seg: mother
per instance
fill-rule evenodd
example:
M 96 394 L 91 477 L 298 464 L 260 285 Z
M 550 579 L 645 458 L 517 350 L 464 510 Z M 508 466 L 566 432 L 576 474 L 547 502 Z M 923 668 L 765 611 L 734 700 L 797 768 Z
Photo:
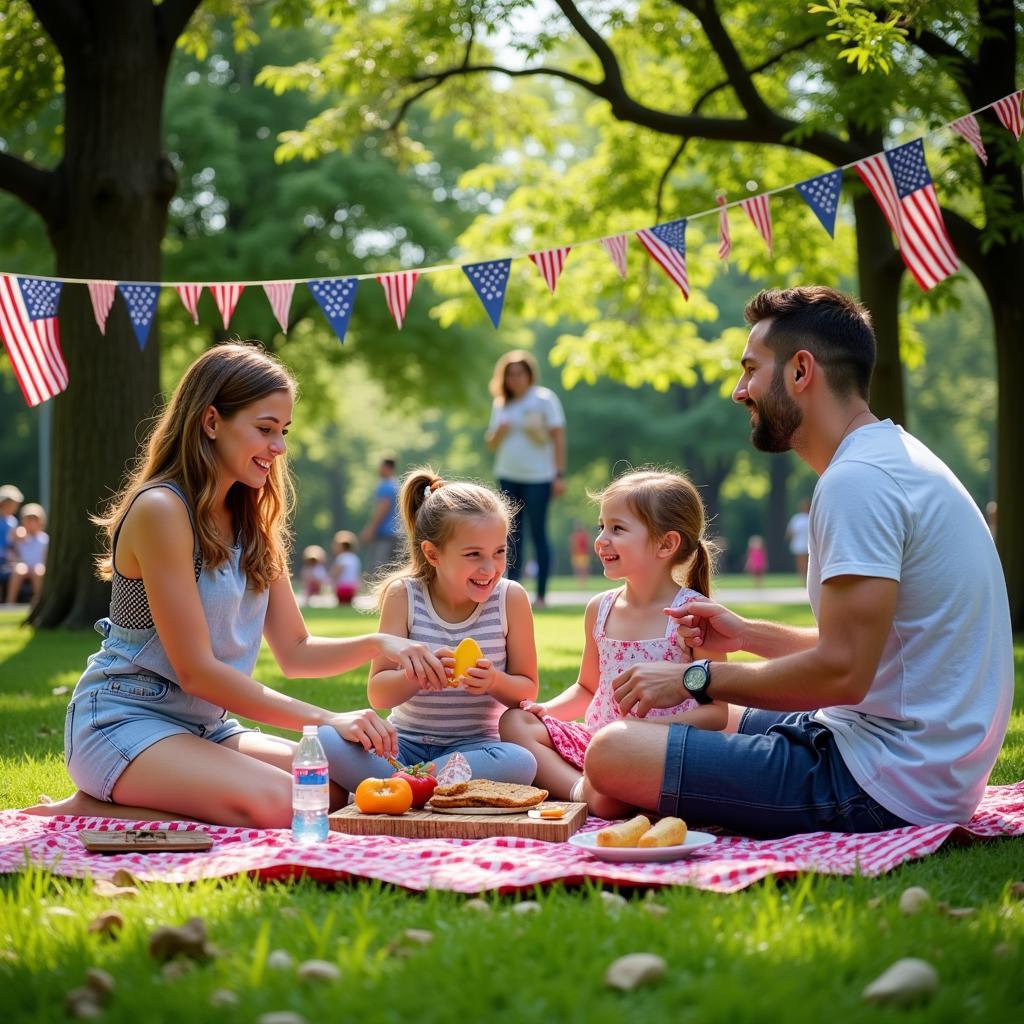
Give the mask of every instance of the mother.
M 286 677 L 321 677 L 340 673 L 379 656 L 393 661 L 414 677 L 445 676 L 440 662 L 421 644 L 382 634 L 343 639 L 310 637 L 299 611 L 287 570 L 287 540 L 292 491 L 285 455 L 296 385 L 284 366 L 253 344 L 224 344 L 204 353 L 186 372 L 147 441 L 137 467 L 98 523 L 107 531 L 108 549 L 99 559 L 100 574 L 112 581 L 110 615 L 96 624 L 104 639 L 75 688 L 66 716 L 65 754 L 68 770 L 81 792 L 61 803 L 34 809 L 37 813 L 75 813 L 142 818 L 184 816 L 227 825 L 282 827 L 290 822 L 292 742 L 241 726 L 227 711 L 293 731 L 312 723 L 385 756 L 397 752 L 395 730 L 370 710 L 339 714 L 271 690 L 251 677 L 263 636 Z
M 500 487 L 513 501 L 516 508 L 511 528 L 507 575 L 514 580 L 521 579 L 523 563 L 523 519 L 528 523 L 537 563 L 537 597 L 534 607 L 544 607 L 550 567 L 550 548 L 546 524 L 549 499 L 563 494 L 566 459 L 565 418 L 558 397 L 550 390 L 539 385 L 539 367 L 532 354 L 524 350 L 511 350 L 498 359 L 490 384 L 490 391 L 494 398 L 490 423 L 485 438 L 489 448 L 496 453 L 494 472 Z

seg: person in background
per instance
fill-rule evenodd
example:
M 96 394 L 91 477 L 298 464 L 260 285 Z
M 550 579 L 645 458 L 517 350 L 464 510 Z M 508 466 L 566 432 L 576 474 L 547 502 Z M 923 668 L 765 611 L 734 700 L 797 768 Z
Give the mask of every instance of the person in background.
M 24 499 L 20 489 L 10 484 L 0 485 L 0 598 L 7 594 L 7 584 L 11 571 L 11 545 L 14 533 L 18 526 L 17 511 Z
M 590 574 L 590 564 L 592 545 L 590 534 L 579 520 L 573 520 L 569 541 L 571 563 L 574 575 L 579 582 L 586 582 Z
M 49 539 L 45 531 L 46 517 L 42 506 L 34 503 L 27 503 L 21 509 L 20 524 L 14 531 L 10 547 L 11 573 L 7 583 L 7 603 L 15 604 L 23 584 L 28 581 L 31 585 L 31 604 L 35 606 L 42 592 Z
M 342 530 L 335 534 L 332 548 L 334 557 L 330 570 L 338 605 L 350 605 L 358 592 L 362 568 L 360 559 L 355 550 L 357 543 L 356 535 L 350 531 Z
M 300 573 L 301 591 L 305 603 L 309 602 L 310 598 L 320 595 L 330 579 L 326 564 L 326 553 L 322 546 L 316 545 L 310 545 L 303 549 L 302 566 Z
M 986 521 L 993 539 L 996 539 L 997 515 L 997 501 L 991 500 L 986 503 L 985 514 Z
M 383 567 L 391 565 L 397 558 L 401 526 L 397 503 L 399 486 L 396 476 L 396 459 L 389 457 L 381 459 L 378 469 L 380 479 L 374 492 L 375 502 L 371 518 L 360 534 L 360 540 L 367 546 L 368 570 L 372 575 Z
M 755 587 L 759 589 L 763 583 L 763 579 L 767 569 L 767 554 L 763 539 L 760 535 L 754 535 L 749 538 L 744 569 L 753 579 Z
M 544 607 L 551 560 L 551 551 L 547 531 L 547 513 L 550 500 L 563 494 L 566 462 L 565 416 L 560 401 L 553 391 L 539 385 L 539 367 L 532 354 L 524 350 L 511 350 L 498 359 L 490 384 L 493 401 L 491 418 L 485 437 L 488 447 L 495 452 L 494 473 L 500 488 L 512 500 L 514 508 L 508 562 L 508 577 L 518 582 L 525 566 L 523 521 L 528 525 L 537 563 L 537 593 L 535 607 Z
M 806 581 L 808 562 L 808 551 L 809 515 L 810 503 L 806 498 L 801 500 L 798 511 L 790 518 L 785 532 L 785 536 L 789 543 L 789 549 L 795 560 L 796 570 L 802 581 Z

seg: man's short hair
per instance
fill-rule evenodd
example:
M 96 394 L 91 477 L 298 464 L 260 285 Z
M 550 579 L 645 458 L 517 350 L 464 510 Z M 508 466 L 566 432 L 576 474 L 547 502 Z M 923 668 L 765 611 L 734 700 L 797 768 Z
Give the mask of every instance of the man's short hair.
M 395 470 L 397 465 L 396 459 L 390 457 L 386 457 L 381 460 L 381 464 L 391 469 L 391 470 Z
M 744 312 L 745 321 L 752 326 L 764 320 L 771 320 L 763 341 L 773 351 L 777 365 L 785 363 L 801 348 L 811 352 L 822 367 L 829 387 L 838 397 L 846 397 L 855 392 L 867 401 L 876 357 L 876 341 L 868 310 L 849 295 L 825 286 L 804 286 L 785 289 L 766 289 L 747 302 Z

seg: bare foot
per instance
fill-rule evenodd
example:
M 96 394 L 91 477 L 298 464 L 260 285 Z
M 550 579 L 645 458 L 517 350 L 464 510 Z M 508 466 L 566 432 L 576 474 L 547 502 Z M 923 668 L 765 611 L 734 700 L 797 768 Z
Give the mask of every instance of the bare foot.
M 62 800 L 48 802 L 44 800 L 38 804 L 23 809 L 23 813 L 44 816 L 55 816 L 60 815 L 113 818 L 140 821 L 195 820 L 172 812 L 148 808 L 132 807 L 99 800 L 77 790 L 73 795 Z

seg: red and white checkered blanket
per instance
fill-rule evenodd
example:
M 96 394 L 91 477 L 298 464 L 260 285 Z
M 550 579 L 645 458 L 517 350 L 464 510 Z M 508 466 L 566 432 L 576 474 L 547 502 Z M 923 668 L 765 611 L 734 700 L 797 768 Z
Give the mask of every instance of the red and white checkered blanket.
M 82 828 L 124 829 L 130 823 L 112 819 L 59 816 L 47 818 L 0 810 L 0 873 L 19 871 L 29 862 L 43 864 L 59 875 L 109 877 L 123 867 L 142 881 L 182 882 L 249 872 L 268 879 L 306 874 L 323 881 L 374 878 L 413 890 L 433 888 L 468 893 L 490 891 L 509 892 L 558 881 L 577 883 L 585 879 L 626 886 L 688 885 L 718 892 L 735 892 L 769 875 L 789 876 L 804 872 L 877 875 L 940 849 L 946 842 L 1024 836 L 1024 781 L 1013 785 L 989 787 L 979 809 L 967 825 L 914 826 L 876 834 L 810 833 L 771 841 L 724 836 L 687 859 L 668 863 L 606 863 L 571 845 L 526 839 L 445 840 L 355 836 L 331 833 L 327 844 L 303 848 L 292 843 L 289 830 L 257 830 L 197 825 L 182 822 L 146 823 L 141 828 L 200 829 L 215 839 L 213 849 L 204 853 L 89 854 L 76 836 Z M 587 829 L 600 826 L 598 819 L 589 819 Z

